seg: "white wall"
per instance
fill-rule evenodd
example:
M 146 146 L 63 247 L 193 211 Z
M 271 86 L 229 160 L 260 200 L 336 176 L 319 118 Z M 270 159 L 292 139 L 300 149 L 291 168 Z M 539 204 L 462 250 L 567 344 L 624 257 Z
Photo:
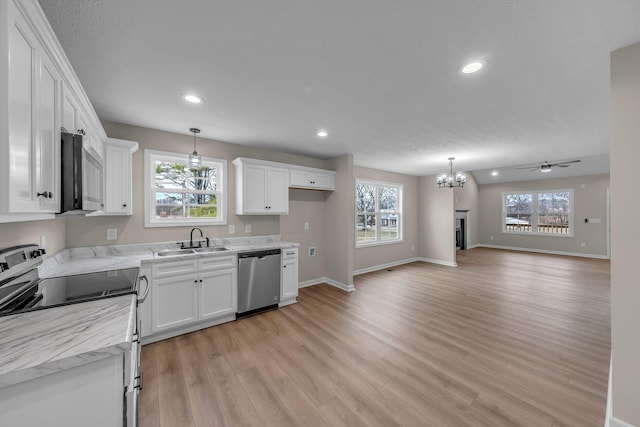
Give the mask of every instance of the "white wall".
M 611 55 L 611 106 L 612 128 L 611 153 L 611 194 L 612 216 L 611 255 L 612 367 L 612 413 L 614 418 L 636 426 L 640 426 L 640 264 L 638 245 L 640 241 L 640 203 L 636 179 L 640 154 L 640 43 L 615 51 Z

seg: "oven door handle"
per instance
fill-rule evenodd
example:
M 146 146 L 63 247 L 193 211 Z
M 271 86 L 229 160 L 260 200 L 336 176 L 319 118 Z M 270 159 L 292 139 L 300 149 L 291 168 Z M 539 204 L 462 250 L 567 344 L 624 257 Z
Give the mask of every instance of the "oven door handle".
M 141 281 L 144 280 L 146 284 L 146 287 L 144 292 L 141 297 L 138 298 L 138 302 L 144 302 L 148 294 L 150 289 L 150 285 L 148 279 L 145 275 L 143 275 L 139 277 L 140 282 Z

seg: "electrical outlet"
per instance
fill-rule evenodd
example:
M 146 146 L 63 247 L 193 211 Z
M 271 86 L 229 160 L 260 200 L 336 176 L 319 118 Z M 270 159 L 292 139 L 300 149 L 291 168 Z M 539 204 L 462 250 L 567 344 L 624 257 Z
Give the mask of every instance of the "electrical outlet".
M 106 233 L 106 239 L 109 240 L 116 240 L 117 238 L 117 228 L 107 228 Z
M 235 225 L 231 224 L 228 226 L 228 230 L 229 234 L 235 234 Z
M 490 240 L 494 240 L 494 236 L 490 236 Z
M 584 248 L 585 246 L 586 248 L 586 242 L 580 242 L 580 247 Z
M 310 226 L 309 227 L 309 222 L 305 222 L 304 225 L 304 230 L 309 230 Z
M 314 247 L 309 247 L 309 256 L 311 257 L 315 256 L 316 252 L 316 248 Z
M 245 232 L 247 233 L 251 233 L 252 229 L 252 228 L 251 224 L 246 224 L 245 227 Z

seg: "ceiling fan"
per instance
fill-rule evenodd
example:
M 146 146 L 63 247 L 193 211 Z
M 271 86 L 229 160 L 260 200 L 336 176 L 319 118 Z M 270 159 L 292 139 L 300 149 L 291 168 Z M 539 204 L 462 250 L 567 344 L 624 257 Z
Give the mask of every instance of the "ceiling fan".
M 553 167 L 560 167 L 565 168 L 570 166 L 570 164 L 581 162 L 581 160 L 573 160 L 569 161 L 556 163 L 551 164 L 546 161 L 538 166 L 532 167 L 531 166 L 527 167 L 519 167 L 514 169 L 527 169 L 530 171 L 536 171 L 538 170 L 543 173 L 550 172 Z

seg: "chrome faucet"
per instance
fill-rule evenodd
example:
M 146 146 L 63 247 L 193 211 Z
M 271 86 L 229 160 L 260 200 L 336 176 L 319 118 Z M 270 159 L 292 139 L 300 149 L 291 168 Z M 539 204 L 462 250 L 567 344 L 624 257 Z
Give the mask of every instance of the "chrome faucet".
M 199 228 L 196 227 L 191 230 L 190 237 L 189 248 L 190 248 L 194 247 L 193 242 L 193 233 L 195 230 L 199 230 L 202 238 L 204 237 L 202 230 Z M 201 247 L 201 242 L 199 242 L 198 247 Z M 207 239 L 208 241 L 208 238 Z

